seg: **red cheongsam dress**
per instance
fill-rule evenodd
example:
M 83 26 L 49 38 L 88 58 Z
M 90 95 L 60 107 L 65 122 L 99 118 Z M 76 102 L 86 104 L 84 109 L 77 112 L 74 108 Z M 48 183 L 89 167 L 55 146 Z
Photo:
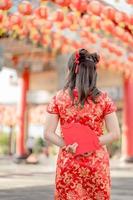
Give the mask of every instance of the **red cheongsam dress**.
M 57 161 L 56 173 L 56 177 L 55 181 L 56 185 L 55 191 L 55 195 L 54 199 L 57 200 L 110 200 L 111 181 L 110 176 L 109 155 L 107 151 L 106 146 L 101 146 L 99 149 L 90 153 L 86 153 L 81 155 L 76 155 L 76 156 L 71 153 L 66 151 L 64 148 L 60 148 Z M 54 114 L 58 114 L 60 119 L 60 124 L 62 125 L 66 123 L 79 122 L 90 127 L 94 130 L 94 134 L 96 134 L 99 136 L 103 134 L 104 119 L 105 115 L 116 111 L 116 107 L 113 102 L 109 97 L 106 92 L 101 92 L 100 96 L 97 99 L 97 103 L 95 103 L 88 97 L 82 110 L 80 106 L 76 107 L 73 104 L 67 89 L 65 92 L 61 89 L 52 99 L 47 108 L 47 112 Z M 74 91 L 75 101 L 78 97 L 78 92 L 75 88 Z M 61 131 L 61 136 L 63 139 L 63 134 Z

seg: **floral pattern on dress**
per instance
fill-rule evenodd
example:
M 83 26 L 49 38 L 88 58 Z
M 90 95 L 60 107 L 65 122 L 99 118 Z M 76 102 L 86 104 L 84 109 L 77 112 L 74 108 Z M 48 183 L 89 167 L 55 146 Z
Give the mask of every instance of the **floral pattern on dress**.
M 60 148 L 57 161 L 56 173 L 56 177 L 55 181 L 56 185 L 55 194 L 55 200 L 110 200 L 110 195 L 111 183 L 110 174 L 109 155 L 107 151 L 106 146 L 101 146 L 98 150 L 80 155 L 74 155 L 71 153 L 67 152 L 64 148 Z M 88 126 L 94 130 L 94 134 L 96 134 L 99 136 L 103 134 L 104 116 L 116 111 L 116 107 L 114 103 L 111 99 L 106 92 L 101 92 L 100 96 L 97 99 L 97 103 L 94 103 L 89 97 L 85 103 L 84 108 L 81 109 L 80 106 L 75 107 L 71 99 L 67 90 L 66 91 L 60 90 L 52 99 L 48 105 L 47 112 L 54 114 L 58 114 L 60 118 L 60 124 L 62 125 L 66 123 L 79 122 L 83 124 Z M 79 99 L 78 98 L 78 92 L 75 88 L 74 93 L 75 100 Z M 63 139 L 63 134 L 61 131 L 61 136 Z

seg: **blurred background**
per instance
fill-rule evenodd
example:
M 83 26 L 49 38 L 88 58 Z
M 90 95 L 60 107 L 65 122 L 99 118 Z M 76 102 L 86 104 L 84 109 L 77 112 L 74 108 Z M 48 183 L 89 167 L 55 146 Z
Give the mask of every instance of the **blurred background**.
M 101 90 L 106 91 L 115 102 L 117 106 L 117 113 L 119 120 L 121 131 L 121 138 L 107 147 L 109 152 L 111 165 L 111 173 L 113 182 L 112 197 L 113 200 L 132 199 L 133 169 L 133 125 L 132 121 L 133 117 L 133 19 L 133 0 L 48 0 L 31 0 L 27 1 L 19 0 L 0 0 L 0 179 L 1 181 L 0 200 L 11 199 L 17 199 L 17 195 L 19 195 L 18 199 L 28 198 L 34 200 L 43 198 L 48 200 L 53 198 L 53 189 L 56 164 L 59 149 L 54 145 L 44 141 L 46 108 L 48 103 L 57 90 L 63 88 L 66 73 L 67 61 L 72 52 L 80 48 L 85 48 L 92 52 L 98 52 L 101 58 L 98 67 L 98 86 Z M 32 195 L 31 193 L 30 186 L 35 187 Z M 59 126 L 56 133 L 60 134 Z M 12 196 L 8 196 L 8 192 L 11 192 Z

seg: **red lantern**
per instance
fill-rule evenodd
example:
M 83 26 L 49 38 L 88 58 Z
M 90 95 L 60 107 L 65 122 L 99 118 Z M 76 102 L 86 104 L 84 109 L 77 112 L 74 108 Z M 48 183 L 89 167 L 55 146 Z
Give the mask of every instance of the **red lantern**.
M 41 42 L 41 43 L 43 46 L 47 46 L 49 42 L 48 37 L 47 35 L 42 35 Z
M 131 34 L 130 33 L 125 31 L 123 36 L 122 39 L 124 42 L 128 43 L 132 38 Z
M 123 38 L 125 31 L 124 29 L 118 26 L 117 25 L 114 31 L 114 34 L 121 39 L 123 39 Z
M 75 49 L 79 49 L 81 47 L 81 43 L 77 41 L 72 41 L 72 47 Z
M 37 32 L 32 35 L 32 39 L 34 43 L 38 43 L 40 41 L 41 37 L 39 33 Z
M 55 0 L 55 4 L 56 3 L 61 6 L 69 6 L 71 2 L 71 0 Z
M 65 21 L 64 20 L 64 14 L 62 10 L 57 10 L 55 13 L 54 17 L 54 21 L 59 22 Z
M 106 48 L 108 48 L 109 44 L 107 40 L 105 38 L 101 43 L 101 47 Z
M 105 6 L 105 8 L 104 6 L 102 11 L 104 16 L 106 16 L 108 19 L 113 20 L 115 19 L 115 9 L 114 8 Z
M 84 30 L 83 29 L 80 33 L 80 36 L 84 38 L 88 38 L 88 31 Z
M 12 1 L 10 0 L 0 0 L 0 9 L 3 10 L 9 10 L 12 6 Z
M 81 12 L 85 12 L 87 10 L 87 6 L 88 4 L 87 0 L 72 0 L 71 3 L 72 8 L 77 8 L 75 9 Z
M 8 31 L 11 30 L 11 22 L 10 24 L 9 20 L 4 21 L 4 25 L 3 23 L 4 28 Z
M 53 25 L 52 21 L 48 20 L 45 22 L 45 28 L 47 29 L 51 29 Z
M 97 36 L 93 34 L 89 33 L 88 34 L 88 40 L 92 43 L 96 43 L 97 39 Z
M 100 22 L 99 23 L 101 27 L 101 30 L 103 30 L 107 31 L 111 33 L 113 33 L 115 29 L 115 27 L 114 23 L 110 20 L 104 20 Z
M 81 21 L 81 25 L 84 27 L 89 27 L 91 24 L 91 17 L 89 15 L 85 14 L 85 16 L 84 14 Z
M 98 16 L 93 15 L 89 18 L 91 18 L 91 27 L 95 29 L 100 29 L 101 27 L 100 26 L 101 18 Z
M 35 14 L 40 18 L 47 19 L 48 17 L 48 10 L 46 6 L 41 6 L 35 10 Z
M 132 62 L 133 62 L 133 54 L 131 54 L 128 56 L 128 60 Z
M 28 36 L 29 32 L 30 31 L 26 28 L 28 27 L 22 27 L 24 28 L 20 29 L 20 37 L 22 38 L 26 38 Z
M 10 20 L 11 26 L 14 25 L 16 25 L 21 26 L 22 24 L 22 18 L 20 14 L 19 13 L 15 13 L 10 16 Z
M 133 4 L 133 0 L 126 0 L 128 4 Z
M 3 20 L 3 15 L 4 14 L 0 13 L 0 24 Z
M 30 15 L 32 12 L 32 7 L 31 3 L 27 1 L 24 1 L 20 3 L 18 7 L 19 12 L 24 15 Z
M 129 21 L 132 26 L 133 24 L 133 15 L 131 15 Z
M 75 14 L 73 12 L 69 12 L 67 15 L 67 20 L 71 22 L 71 24 L 73 24 L 75 20 Z
M 62 44 L 67 45 L 69 44 L 69 39 L 63 36 L 61 36 L 61 38 Z
M 116 47 L 115 52 L 116 55 L 118 56 L 122 56 L 123 54 L 122 50 L 121 50 Z
M 27 24 L 28 22 L 29 27 L 40 28 L 40 19 L 39 19 L 34 16 L 31 17 L 33 18 L 27 19 Z
M 128 15 L 126 13 L 118 11 L 116 11 L 115 14 L 115 20 L 117 23 L 126 22 L 126 24 L 129 20 Z
M 113 45 L 109 44 L 108 46 L 108 50 L 113 53 L 115 53 L 116 49 L 117 48 Z
M 102 6 L 100 2 L 98 1 L 90 1 L 89 5 L 88 6 L 88 11 L 90 11 L 94 14 L 99 16 L 101 14 L 102 10 Z
M 65 21 L 61 23 L 60 28 L 60 29 L 64 29 L 70 27 L 71 25 L 70 21 L 66 20 Z

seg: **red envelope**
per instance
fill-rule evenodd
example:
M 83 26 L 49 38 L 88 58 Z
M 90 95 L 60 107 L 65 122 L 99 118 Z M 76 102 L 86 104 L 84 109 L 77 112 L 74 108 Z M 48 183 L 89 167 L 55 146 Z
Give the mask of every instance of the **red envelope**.
M 65 144 L 67 145 L 75 143 L 75 142 L 78 143 L 78 148 L 77 146 L 76 152 L 75 154 L 77 155 L 92 151 L 99 149 L 101 145 L 100 145 L 98 137 L 94 131 L 92 129 L 85 125 L 78 123 L 69 123 L 71 124 L 63 125 L 61 127 L 64 138 Z

